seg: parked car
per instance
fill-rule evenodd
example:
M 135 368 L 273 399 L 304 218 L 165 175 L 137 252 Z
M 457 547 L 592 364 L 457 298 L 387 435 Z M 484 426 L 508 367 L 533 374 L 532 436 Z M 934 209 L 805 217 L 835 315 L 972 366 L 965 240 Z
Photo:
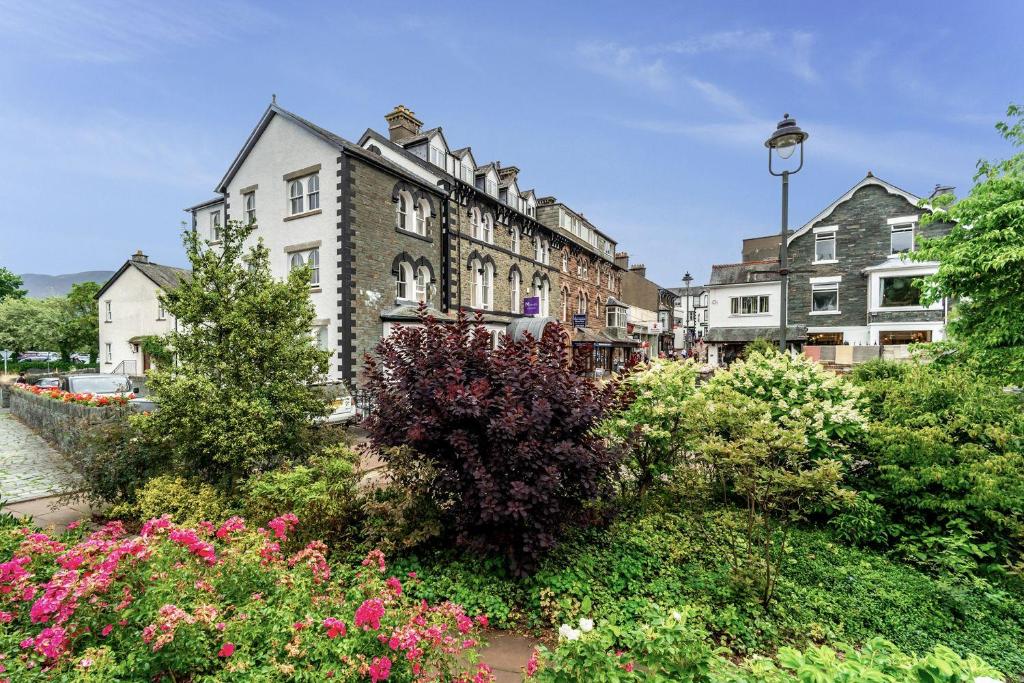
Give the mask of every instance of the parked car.
M 335 425 L 347 424 L 356 420 L 357 416 L 353 400 L 346 386 L 341 382 L 328 382 L 317 386 L 323 393 L 332 412 L 322 420 L 322 424 Z
M 126 375 L 120 374 L 91 373 L 89 374 L 81 374 L 69 375 L 62 380 L 62 388 L 73 393 L 89 393 L 97 395 L 115 395 L 140 392 L 138 387 L 132 387 L 130 378 Z
M 91 363 L 91 354 L 85 353 L 74 353 L 70 355 L 70 359 L 73 363 L 86 364 Z
M 58 377 L 42 377 L 33 383 L 35 386 L 43 388 L 59 388 L 61 385 L 61 379 Z
M 26 351 L 19 354 L 18 359 L 19 362 L 52 362 L 60 360 L 60 354 L 56 352 Z

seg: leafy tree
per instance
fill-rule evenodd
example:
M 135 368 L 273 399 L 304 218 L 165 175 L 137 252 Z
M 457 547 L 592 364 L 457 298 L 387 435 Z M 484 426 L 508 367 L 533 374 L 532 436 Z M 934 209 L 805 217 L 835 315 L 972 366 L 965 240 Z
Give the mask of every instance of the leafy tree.
M 385 447 L 408 445 L 413 454 L 406 464 L 426 463 L 435 474 L 431 489 L 455 541 L 476 550 L 505 556 L 511 569 L 519 574 L 532 570 L 541 555 L 556 545 L 561 533 L 586 504 L 603 496 L 616 469 L 616 460 L 593 431 L 606 414 L 614 398 L 615 384 L 600 387 L 572 370 L 563 334 L 557 324 L 548 325 L 540 340 L 503 337 L 497 350 L 492 349 L 489 332 L 480 324 L 472 324 L 461 310 L 455 324 L 444 324 L 424 315 L 421 326 L 401 327 L 378 344 L 376 358 L 367 357 L 368 388 L 376 394 L 377 407 L 366 423 L 375 445 Z
M 782 422 L 774 417 L 770 403 L 744 395 L 728 384 L 710 383 L 687 402 L 688 446 L 692 451 L 694 465 L 686 473 L 689 485 L 683 488 L 695 510 L 718 507 L 721 503 L 740 504 L 745 512 L 742 524 L 731 525 L 729 516 L 709 515 L 703 517 L 707 533 L 725 543 L 728 548 L 725 554 L 738 581 L 756 588 L 762 604 L 767 607 L 772 600 L 786 559 L 791 526 L 826 506 L 841 509 L 853 501 L 855 494 L 841 487 L 844 470 L 839 460 L 815 456 L 801 422 Z
M 293 270 L 285 281 L 276 280 L 270 272 L 268 251 L 261 242 L 247 249 L 244 245 L 255 226 L 232 221 L 223 228 L 221 245 L 212 245 L 190 229 L 184 232 L 184 243 L 193 274 L 163 297 L 167 312 L 179 322 L 179 329 L 167 336 L 167 345 L 174 350 L 176 362 L 153 370 L 148 385 L 161 406 L 147 423 L 152 436 L 160 438 L 180 470 L 199 474 L 212 484 L 232 491 L 249 474 L 270 470 L 291 459 L 304 459 L 317 444 L 319 430 L 312 422 L 327 413 L 327 404 L 313 384 L 324 379 L 330 353 L 315 348 L 311 334 L 315 312 L 309 297 L 309 269 Z
M 892 545 L 902 554 L 933 570 L 961 573 L 974 570 L 978 565 L 1005 565 L 1024 575 L 1024 437 L 1024 405 L 1019 397 L 1003 392 L 998 382 L 962 366 L 906 365 L 901 373 L 888 376 L 872 373 L 864 376 L 864 389 L 873 419 L 868 430 L 868 460 L 858 471 L 854 483 L 887 512 Z
M 639 369 L 626 377 L 622 385 L 622 398 L 626 407 L 602 423 L 601 432 L 625 452 L 625 467 L 631 475 L 630 482 L 637 496 L 641 497 L 663 477 L 667 477 L 685 455 L 683 437 L 687 428 L 685 408 L 686 400 L 696 392 L 697 369 L 693 361 L 655 361 L 649 367 Z
M 61 319 L 58 331 L 59 348 L 65 361 L 71 353 L 84 351 L 90 353 L 92 359 L 98 359 L 98 308 L 94 297 L 100 289 L 101 285 L 95 282 L 82 282 L 73 284 L 70 293 L 61 300 Z
M 40 350 L 49 351 L 60 347 L 58 330 L 61 318 L 61 298 L 39 299 L 9 297 L 0 302 L 0 348 L 13 350 L 17 353 L 28 350 Z
M 1024 305 L 1024 152 L 997 162 L 979 161 L 974 186 L 966 197 L 955 203 L 952 194 L 943 195 L 933 200 L 934 213 L 922 217 L 922 225 L 937 221 L 954 223 L 953 229 L 945 236 L 923 241 L 910 256 L 916 261 L 939 261 L 938 272 L 923 279 L 923 299 L 930 303 L 949 296 L 956 303 L 948 325 L 954 348 L 958 348 L 981 369 L 1019 384 L 1024 384 L 1024 317 L 1019 313 Z M 1024 146 L 1024 108 L 1012 104 L 1007 113 L 1010 121 L 997 124 L 997 131 L 1015 147 Z
M 18 299 L 26 297 L 27 291 L 22 289 L 23 281 L 21 277 L 16 275 L 6 268 L 0 266 L 0 302 L 10 298 Z

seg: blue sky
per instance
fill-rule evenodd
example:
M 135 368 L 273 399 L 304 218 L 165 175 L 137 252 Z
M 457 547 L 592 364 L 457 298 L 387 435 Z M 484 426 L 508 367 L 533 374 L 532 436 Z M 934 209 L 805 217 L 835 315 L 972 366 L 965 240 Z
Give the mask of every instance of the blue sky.
M 767 174 L 763 140 L 788 110 L 810 134 L 805 168 L 792 180 L 791 223 L 799 226 L 870 171 L 910 191 L 926 195 L 937 182 L 968 189 L 976 159 L 1005 157 L 1009 149 L 992 129 L 1010 101 L 1024 102 L 1024 2 L 701 3 L 583 2 L 446 3 L 32 2 L 0 0 L 0 264 L 18 272 L 58 273 L 117 267 L 138 247 L 160 263 L 183 265 L 180 237 L 181 208 L 206 199 L 274 93 L 282 105 L 353 141 L 368 127 L 386 130 L 382 116 L 397 103 L 407 104 L 429 126 L 442 125 L 452 146 L 471 145 L 479 162 L 495 159 L 521 167 L 520 186 L 555 196 L 586 214 L 664 286 L 675 286 L 685 269 L 704 282 L 712 263 L 739 261 L 740 238 L 778 230 L 779 182 Z

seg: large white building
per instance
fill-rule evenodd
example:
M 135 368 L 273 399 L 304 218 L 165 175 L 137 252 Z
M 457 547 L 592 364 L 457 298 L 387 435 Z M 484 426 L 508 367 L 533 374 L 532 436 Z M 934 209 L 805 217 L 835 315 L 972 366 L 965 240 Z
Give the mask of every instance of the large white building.
M 153 263 L 139 250 L 106 282 L 96 295 L 99 317 L 99 372 L 141 376 L 155 364 L 144 347 L 143 341 L 147 337 L 164 335 L 176 329 L 176 320 L 164 310 L 159 300 L 161 294 L 175 287 L 190 274 L 188 270 Z

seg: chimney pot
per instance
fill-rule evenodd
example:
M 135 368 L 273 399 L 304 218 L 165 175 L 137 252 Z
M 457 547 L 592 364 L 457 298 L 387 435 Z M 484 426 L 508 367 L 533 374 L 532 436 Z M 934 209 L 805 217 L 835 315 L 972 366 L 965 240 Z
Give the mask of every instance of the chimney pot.
M 144 263 L 149 263 L 149 257 L 143 253 L 140 248 L 136 253 L 132 255 L 131 259 L 133 262 Z
M 395 107 L 391 112 L 385 115 L 385 119 L 388 124 L 389 130 L 389 137 L 392 142 L 399 142 L 419 134 L 422 126 L 422 121 L 416 118 L 413 112 L 405 106 L 400 104 Z

